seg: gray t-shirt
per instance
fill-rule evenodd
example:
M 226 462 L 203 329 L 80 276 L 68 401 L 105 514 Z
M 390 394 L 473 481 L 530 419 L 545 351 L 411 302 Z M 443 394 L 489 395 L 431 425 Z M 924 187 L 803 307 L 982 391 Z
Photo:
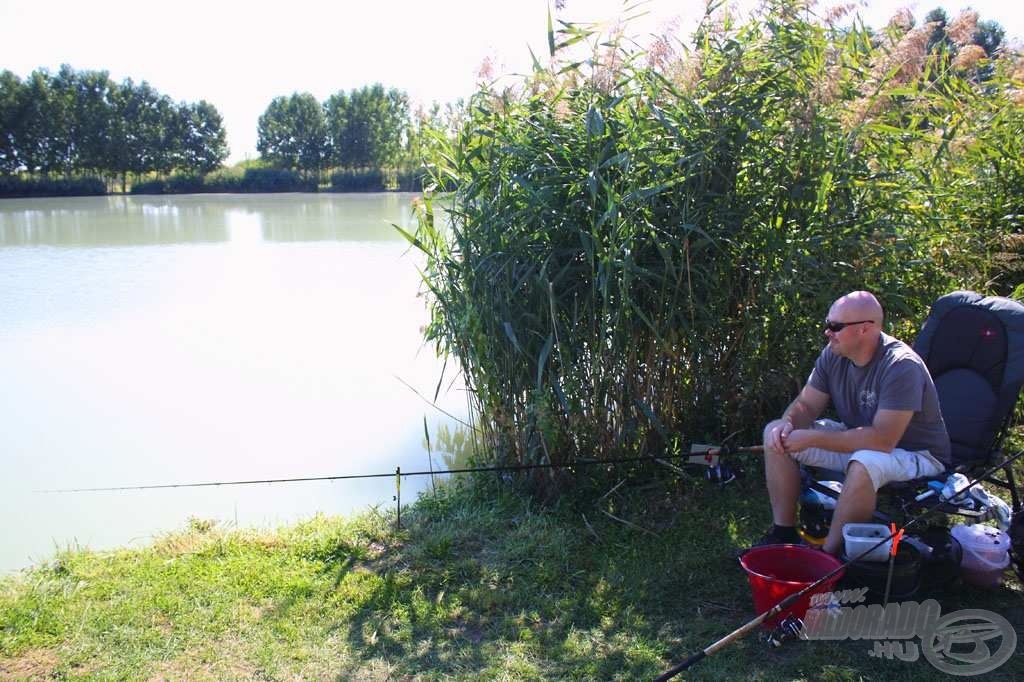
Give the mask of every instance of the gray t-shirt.
M 877 409 L 913 411 L 913 415 L 897 447 L 910 451 L 926 450 L 932 455 L 946 464 L 950 463 L 950 442 L 940 410 L 938 396 L 930 374 L 922 359 L 908 345 L 882 332 L 880 343 L 871 361 L 863 367 L 858 367 L 850 360 L 834 353 L 829 346 L 825 347 L 818 358 L 808 380 L 810 386 L 829 395 L 840 419 L 847 427 L 854 428 L 872 424 Z

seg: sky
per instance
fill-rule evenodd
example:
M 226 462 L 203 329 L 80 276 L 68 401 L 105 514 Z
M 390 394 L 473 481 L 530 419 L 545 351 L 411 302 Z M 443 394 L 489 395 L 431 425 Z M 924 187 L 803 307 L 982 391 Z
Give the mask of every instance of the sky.
M 231 152 L 229 163 L 256 157 L 257 120 L 274 97 L 308 91 L 322 102 L 334 93 L 378 82 L 406 91 L 415 105 L 450 102 L 473 93 L 482 63 L 489 58 L 498 73 L 525 73 L 531 66 L 530 48 L 539 57 L 546 55 L 547 0 L 434 0 L 265 1 L 192 0 L 158 3 L 129 0 L 0 0 L 0 66 L 23 78 L 39 67 L 55 71 L 65 62 L 77 70 L 106 70 L 114 80 L 148 81 L 155 89 L 176 101 L 210 101 L 222 114 Z M 1024 39 L 1024 3 L 1019 0 L 927 0 L 921 2 L 866 0 L 858 10 L 867 25 L 880 26 L 899 8 L 908 6 L 919 20 L 935 6 L 943 6 L 952 17 L 967 5 L 1002 24 L 1010 38 Z M 701 16 L 705 0 L 649 0 L 631 14 L 645 14 L 628 22 L 628 33 L 640 37 L 661 31 L 674 20 L 685 35 Z M 558 16 L 571 21 L 611 22 L 623 13 L 623 0 L 566 0 Z M 740 12 L 754 4 L 754 0 L 731 0 Z

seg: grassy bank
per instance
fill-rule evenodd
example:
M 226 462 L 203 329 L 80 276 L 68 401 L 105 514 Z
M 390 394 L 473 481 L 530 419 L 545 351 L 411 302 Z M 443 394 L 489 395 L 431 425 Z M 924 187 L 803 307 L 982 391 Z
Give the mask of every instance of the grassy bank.
M 748 620 L 753 613 L 749 590 L 732 552 L 762 532 L 767 515 L 763 486 L 753 473 L 722 491 L 706 483 L 677 480 L 638 484 L 630 479 L 606 495 L 591 494 L 587 502 L 542 509 L 526 499 L 490 485 L 439 489 L 402 513 L 403 529 L 395 529 L 393 512 L 372 511 L 352 519 L 318 518 L 276 531 L 233 531 L 198 521 L 142 550 L 64 553 L 47 564 L 0 583 L 0 678 L 7 679 L 515 679 L 646 680 Z M 933 679 L 939 674 L 923 659 L 913 663 L 868 657 L 869 642 L 794 642 L 773 651 L 751 636 L 698 665 L 690 679 Z M 938 596 L 944 613 L 963 608 L 986 608 L 1002 614 L 1024 633 L 1024 596 L 1016 582 L 993 593 L 959 587 Z M 1024 663 L 1018 654 L 987 678 L 1022 679 Z

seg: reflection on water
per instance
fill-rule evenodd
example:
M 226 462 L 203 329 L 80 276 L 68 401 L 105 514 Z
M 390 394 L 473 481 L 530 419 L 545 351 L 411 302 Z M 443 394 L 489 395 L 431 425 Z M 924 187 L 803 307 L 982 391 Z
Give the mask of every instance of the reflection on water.
M 227 228 L 223 213 L 212 211 L 202 204 L 187 201 L 175 203 L 161 202 L 157 203 L 130 197 L 86 197 L 33 200 L 23 199 L 0 201 L 0 246 L 119 246 L 171 244 L 190 242 L 223 242 L 228 240 Z
M 423 443 L 424 448 L 430 449 L 434 456 L 434 460 L 442 462 L 447 470 L 468 468 L 478 465 L 481 459 L 482 451 L 482 445 L 477 432 L 467 425 L 459 424 L 452 426 L 443 422 L 434 432 L 429 434 L 429 442 L 425 436 Z
M 347 195 L 345 203 L 341 204 L 330 197 L 316 196 L 320 201 L 304 201 L 300 205 L 291 207 L 276 207 L 261 211 L 264 220 L 262 230 L 263 240 L 286 242 L 331 240 L 404 241 L 403 237 L 391 225 L 396 224 L 407 230 L 411 230 L 414 220 L 409 195 L 384 194 Z
M 433 471 L 441 472 L 430 476 L 430 483 L 433 489 L 449 483 L 456 477 L 466 477 L 469 473 L 448 474 L 443 471 L 468 469 L 486 465 L 482 463 L 483 451 L 479 433 L 471 426 L 465 423 L 449 422 L 442 422 L 433 430 L 425 433 L 421 446 L 429 452 Z
M 410 194 L 382 193 L 361 195 L 299 194 L 144 196 L 0 200 L 0 246 L 123 246 L 226 242 L 231 239 L 229 232 L 232 223 L 258 217 L 262 240 L 288 242 L 317 241 L 403 241 L 393 224 L 409 229 L 413 222 Z
M 411 227 L 411 195 L 290 195 L 122 197 L 0 201 L 0 413 L 5 414 L 0 436 L 0 519 L 20 519 L 0 533 L 0 572 L 48 558 L 54 549 L 76 543 L 98 548 L 145 542 L 155 534 L 183 526 L 191 515 L 250 526 L 283 523 L 318 512 L 347 513 L 374 504 L 391 505 L 392 479 L 42 496 L 34 490 L 337 475 L 423 469 L 429 455 L 423 440 L 424 420 L 436 438 L 434 466 L 449 466 L 470 451 L 453 420 L 425 405 L 415 392 L 432 395 L 442 368 L 418 331 L 426 321 L 417 257 L 391 224 Z M 467 408 L 458 385 L 439 398 L 438 407 L 463 419 Z M 403 498 L 431 485 L 427 476 L 403 485 Z

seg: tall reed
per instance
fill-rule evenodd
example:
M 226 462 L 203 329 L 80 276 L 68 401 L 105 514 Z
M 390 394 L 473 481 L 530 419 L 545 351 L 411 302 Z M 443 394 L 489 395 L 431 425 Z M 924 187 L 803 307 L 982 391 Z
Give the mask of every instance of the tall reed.
M 496 461 L 520 464 L 669 452 L 691 441 L 756 438 L 764 421 L 777 414 L 800 387 L 822 342 L 819 326 L 830 302 L 844 291 L 866 287 L 880 295 L 897 331 L 907 335 L 935 297 L 955 285 L 984 286 L 976 238 L 1006 230 L 993 213 L 972 213 L 993 193 L 1005 198 L 996 214 L 1012 203 L 1013 186 L 1002 171 L 979 167 L 1021 119 L 999 86 L 972 84 L 963 73 L 917 52 L 913 34 L 894 27 L 884 34 L 819 24 L 794 0 L 779 0 L 742 26 L 710 11 L 687 48 L 668 35 L 646 53 L 628 48 L 622 36 L 598 36 L 588 27 L 566 24 L 551 33 L 552 59 L 513 90 L 477 92 L 455 139 L 438 141 L 430 167 L 435 190 L 426 192 L 417 232 L 406 236 L 428 256 L 424 276 L 433 316 L 425 334 L 460 364 Z M 969 118 L 981 110 L 1008 120 L 998 132 L 985 132 Z M 957 148 L 964 135 L 949 126 L 953 116 L 976 140 Z M 973 187 L 972 199 L 955 193 Z

